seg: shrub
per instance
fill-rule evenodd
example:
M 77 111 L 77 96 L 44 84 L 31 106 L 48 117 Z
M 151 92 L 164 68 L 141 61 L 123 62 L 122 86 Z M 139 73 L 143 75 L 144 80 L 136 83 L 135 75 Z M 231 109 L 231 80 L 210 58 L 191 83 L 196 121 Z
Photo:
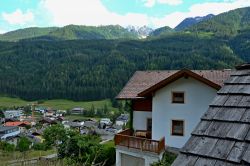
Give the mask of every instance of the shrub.
M 105 166 L 107 166 L 114 165 L 116 160 L 116 152 L 114 146 L 110 146 L 110 144 L 104 144 L 102 148 L 101 147 L 100 152 L 97 158 L 96 163 L 100 163 L 104 161 L 106 161 Z
M 33 149 L 36 150 L 41 150 L 45 151 L 49 149 L 49 146 L 47 144 L 43 143 L 37 143 L 33 145 Z
M 165 152 L 163 155 L 163 157 L 161 161 L 157 162 L 152 164 L 151 166 L 171 166 L 171 165 L 174 161 L 176 159 L 177 155 L 169 152 Z
M 18 142 L 17 145 L 16 149 L 21 152 L 23 152 L 28 151 L 31 143 L 28 139 L 29 138 L 23 137 L 21 137 Z
M 12 144 L 8 143 L 4 141 L 0 141 L 0 149 L 7 152 L 13 152 L 15 150 L 15 146 Z

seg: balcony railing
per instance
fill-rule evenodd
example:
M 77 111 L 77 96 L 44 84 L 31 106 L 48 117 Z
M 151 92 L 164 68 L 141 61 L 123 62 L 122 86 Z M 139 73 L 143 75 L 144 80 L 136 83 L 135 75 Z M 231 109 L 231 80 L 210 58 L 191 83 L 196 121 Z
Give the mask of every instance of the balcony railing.
M 139 149 L 143 151 L 147 151 L 156 153 L 158 154 L 162 152 L 165 148 L 165 138 L 163 138 L 157 141 L 158 140 L 153 140 L 145 138 L 134 136 L 133 131 L 129 129 L 127 129 L 115 135 L 115 145 L 124 146 L 130 148 Z

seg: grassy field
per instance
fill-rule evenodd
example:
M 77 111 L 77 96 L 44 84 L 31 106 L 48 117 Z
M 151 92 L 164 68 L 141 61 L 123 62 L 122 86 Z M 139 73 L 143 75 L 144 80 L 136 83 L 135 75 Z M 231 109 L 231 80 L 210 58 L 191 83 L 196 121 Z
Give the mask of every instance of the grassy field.
M 32 102 L 25 101 L 20 99 L 21 98 L 16 98 L 4 97 L 0 96 L 0 108 L 3 107 L 1 108 L 6 107 L 6 108 L 13 107 L 25 106 L 30 103 Z
M 115 108 L 113 108 L 110 100 L 109 99 L 97 101 L 74 101 L 61 99 L 57 99 L 55 100 L 45 100 L 43 103 L 39 104 L 39 105 L 52 108 L 55 109 L 65 110 L 69 110 L 75 107 L 81 107 L 86 109 L 90 109 L 92 106 L 92 105 L 96 108 L 103 108 L 105 104 L 106 104 L 109 110 L 114 111 L 117 109 Z M 25 106 L 28 104 L 30 104 L 35 102 L 37 101 L 26 101 L 19 98 L 13 98 L 0 96 L 0 108 L 11 108 L 16 107 Z
M 95 108 L 104 108 L 102 107 L 106 104 L 107 105 L 109 109 L 115 109 L 112 106 L 111 101 L 107 99 L 108 100 L 92 101 L 83 101 L 77 102 L 68 100 L 58 99 L 56 100 L 50 100 L 46 101 L 40 105 L 43 105 L 41 106 L 51 107 L 56 109 L 69 110 L 75 107 L 81 107 L 86 109 L 90 109 L 93 104 Z
M 23 153 L 17 151 L 11 152 L 4 152 L 0 151 L 0 162 L 1 164 L 0 165 L 5 163 L 6 162 L 13 160 L 19 160 L 23 158 Z M 30 159 L 38 157 L 45 156 L 56 153 L 57 152 L 53 149 L 45 151 L 39 151 L 31 150 L 26 153 L 25 159 Z M 3 161 L 3 163 L 1 163 L 1 161 Z

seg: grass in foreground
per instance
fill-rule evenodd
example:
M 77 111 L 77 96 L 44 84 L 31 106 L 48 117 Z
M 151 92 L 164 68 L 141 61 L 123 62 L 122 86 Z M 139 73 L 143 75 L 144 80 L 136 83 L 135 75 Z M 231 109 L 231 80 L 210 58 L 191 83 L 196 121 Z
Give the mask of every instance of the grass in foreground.
M 17 151 L 11 152 L 6 152 L 0 151 L 0 161 L 3 162 L 7 163 L 7 162 L 15 160 L 19 160 L 23 159 L 23 153 Z M 30 159 L 39 157 L 44 156 L 50 155 L 56 153 L 56 150 L 52 149 L 51 150 L 43 151 L 39 151 L 31 150 L 27 152 L 26 153 L 25 159 Z

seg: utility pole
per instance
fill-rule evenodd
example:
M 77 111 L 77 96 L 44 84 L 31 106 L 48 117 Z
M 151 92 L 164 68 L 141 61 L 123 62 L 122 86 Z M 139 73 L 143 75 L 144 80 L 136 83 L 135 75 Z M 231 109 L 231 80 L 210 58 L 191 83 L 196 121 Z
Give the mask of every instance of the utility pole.
M 34 114 L 36 104 L 34 103 L 32 103 L 32 109 L 31 107 L 32 111 L 32 119 L 33 123 L 35 123 Z

